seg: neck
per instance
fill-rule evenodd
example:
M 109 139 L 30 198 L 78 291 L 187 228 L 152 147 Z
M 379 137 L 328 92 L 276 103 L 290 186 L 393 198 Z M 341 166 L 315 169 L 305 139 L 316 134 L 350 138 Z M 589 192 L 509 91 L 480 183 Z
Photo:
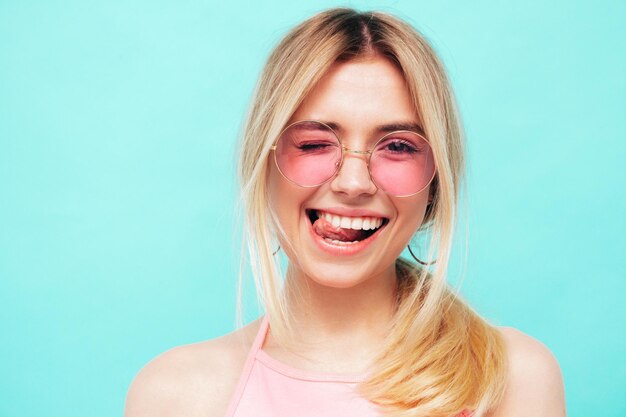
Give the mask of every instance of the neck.
M 335 333 L 351 333 L 358 329 L 387 328 L 396 304 L 396 280 L 395 267 L 388 270 L 357 285 L 347 288 L 337 288 L 323 285 L 304 275 L 294 267 L 290 266 L 287 274 L 286 289 L 288 296 L 288 301 L 297 326 L 308 331 Z
M 285 290 L 288 295 L 287 300 L 296 330 L 297 354 L 307 357 L 308 361 L 315 362 L 320 366 L 335 370 L 358 370 L 377 353 L 389 329 L 389 325 L 396 306 L 396 281 L 395 266 L 357 285 L 347 288 L 337 288 L 321 285 L 291 265 L 288 269 Z M 279 356 L 281 348 L 271 342 L 265 347 Z M 294 358 L 282 357 L 290 363 L 298 360 Z

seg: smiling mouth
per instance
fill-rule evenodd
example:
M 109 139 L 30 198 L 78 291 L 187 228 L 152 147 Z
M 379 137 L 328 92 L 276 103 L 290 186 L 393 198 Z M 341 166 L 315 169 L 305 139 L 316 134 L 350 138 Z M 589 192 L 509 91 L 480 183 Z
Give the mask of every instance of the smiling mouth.
M 376 217 L 365 217 L 357 216 L 355 217 L 341 216 L 319 210 L 314 210 L 308 209 L 306 212 L 312 226 L 313 232 L 329 243 L 341 245 L 347 245 L 354 244 L 367 239 L 375 234 L 385 226 L 388 222 L 388 218 Z

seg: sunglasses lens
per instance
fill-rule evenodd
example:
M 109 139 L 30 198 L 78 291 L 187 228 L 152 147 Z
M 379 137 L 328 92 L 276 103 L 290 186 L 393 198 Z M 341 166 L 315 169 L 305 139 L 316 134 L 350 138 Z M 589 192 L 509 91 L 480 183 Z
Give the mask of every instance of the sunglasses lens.
M 305 121 L 290 126 L 282 134 L 276 145 L 275 154 L 276 164 L 283 175 L 292 182 L 305 187 L 320 185 L 334 176 L 341 160 L 341 146 L 333 131 L 326 125 L 316 122 Z
M 432 150 L 427 140 L 415 132 L 394 132 L 384 137 L 376 144 L 370 160 L 370 172 L 377 185 L 387 193 L 394 196 L 407 196 L 418 193 L 428 186 L 435 174 L 435 165 Z

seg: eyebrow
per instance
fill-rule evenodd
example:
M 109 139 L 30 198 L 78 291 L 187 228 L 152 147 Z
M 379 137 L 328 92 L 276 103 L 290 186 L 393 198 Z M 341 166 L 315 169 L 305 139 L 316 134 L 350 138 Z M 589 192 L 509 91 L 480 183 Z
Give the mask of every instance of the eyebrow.
M 397 122 L 377 126 L 375 129 L 376 134 L 384 135 L 388 133 L 399 131 L 410 131 L 415 132 L 423 136 L 425 135 L 424 130 L 420 124 L 416 122 Z M 320 122 L 324 124 L 334 131 L 339 132 L 344 129 L 338 123 L 330 121 L 320 120 L 316 121 L 312 120 L 306 120 L 298 122 L 298 129 L 305 130 L 326 130 L 325 128 L 319 125 Z
M 380 125 L 376 127 L 375 132 L 378 134 L 384 134 L 397 131 L 412 131 L 422 135 L 424 135 L 424 130 L 420 124 L 415 122 L 395 122 L 397 123 L 392 123 Z M 341 131 L 342 129 L 340 125 L 334 122 L 328 121 L 320 121 L 336 131 Z
M 298 129 L 307 130 L 328 130 L 322 126 L 317 121 L 309 120 L 305 120 L 307 121 L 294 122 L 298 124 L 297 125 Z M 328 122 L 322 122 L 332 129 L 335 130 L 339 127 L 336 123 Z
M 378 127 L 377 130 L 380 133 L 388 133 L 396 131 L 412 131 L 424 135 L 424 130 L 420 124 L 413 122 L 408 122 L 406 123 L 402 122 L 400 123 L 396 123 L 386 124 Z

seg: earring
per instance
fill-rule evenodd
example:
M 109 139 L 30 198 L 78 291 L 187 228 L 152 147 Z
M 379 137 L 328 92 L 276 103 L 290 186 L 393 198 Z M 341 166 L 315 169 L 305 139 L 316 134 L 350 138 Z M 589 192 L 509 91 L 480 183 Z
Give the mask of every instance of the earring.
M 272 256 L 274 256 L 280 251 L 281 247 L 280 244 L 277 249 L 273 252 Z
M 412 250 L 409 243 L 409 245 L 407 245 L 407 247 L 411 255 L 417 263 L 418 263 L 424 266 L 428 266 L 432 265 L 436 263 L 436 260 L 434 260 L 430 262 L 425 262 L 417 258 L 413 251 Z

